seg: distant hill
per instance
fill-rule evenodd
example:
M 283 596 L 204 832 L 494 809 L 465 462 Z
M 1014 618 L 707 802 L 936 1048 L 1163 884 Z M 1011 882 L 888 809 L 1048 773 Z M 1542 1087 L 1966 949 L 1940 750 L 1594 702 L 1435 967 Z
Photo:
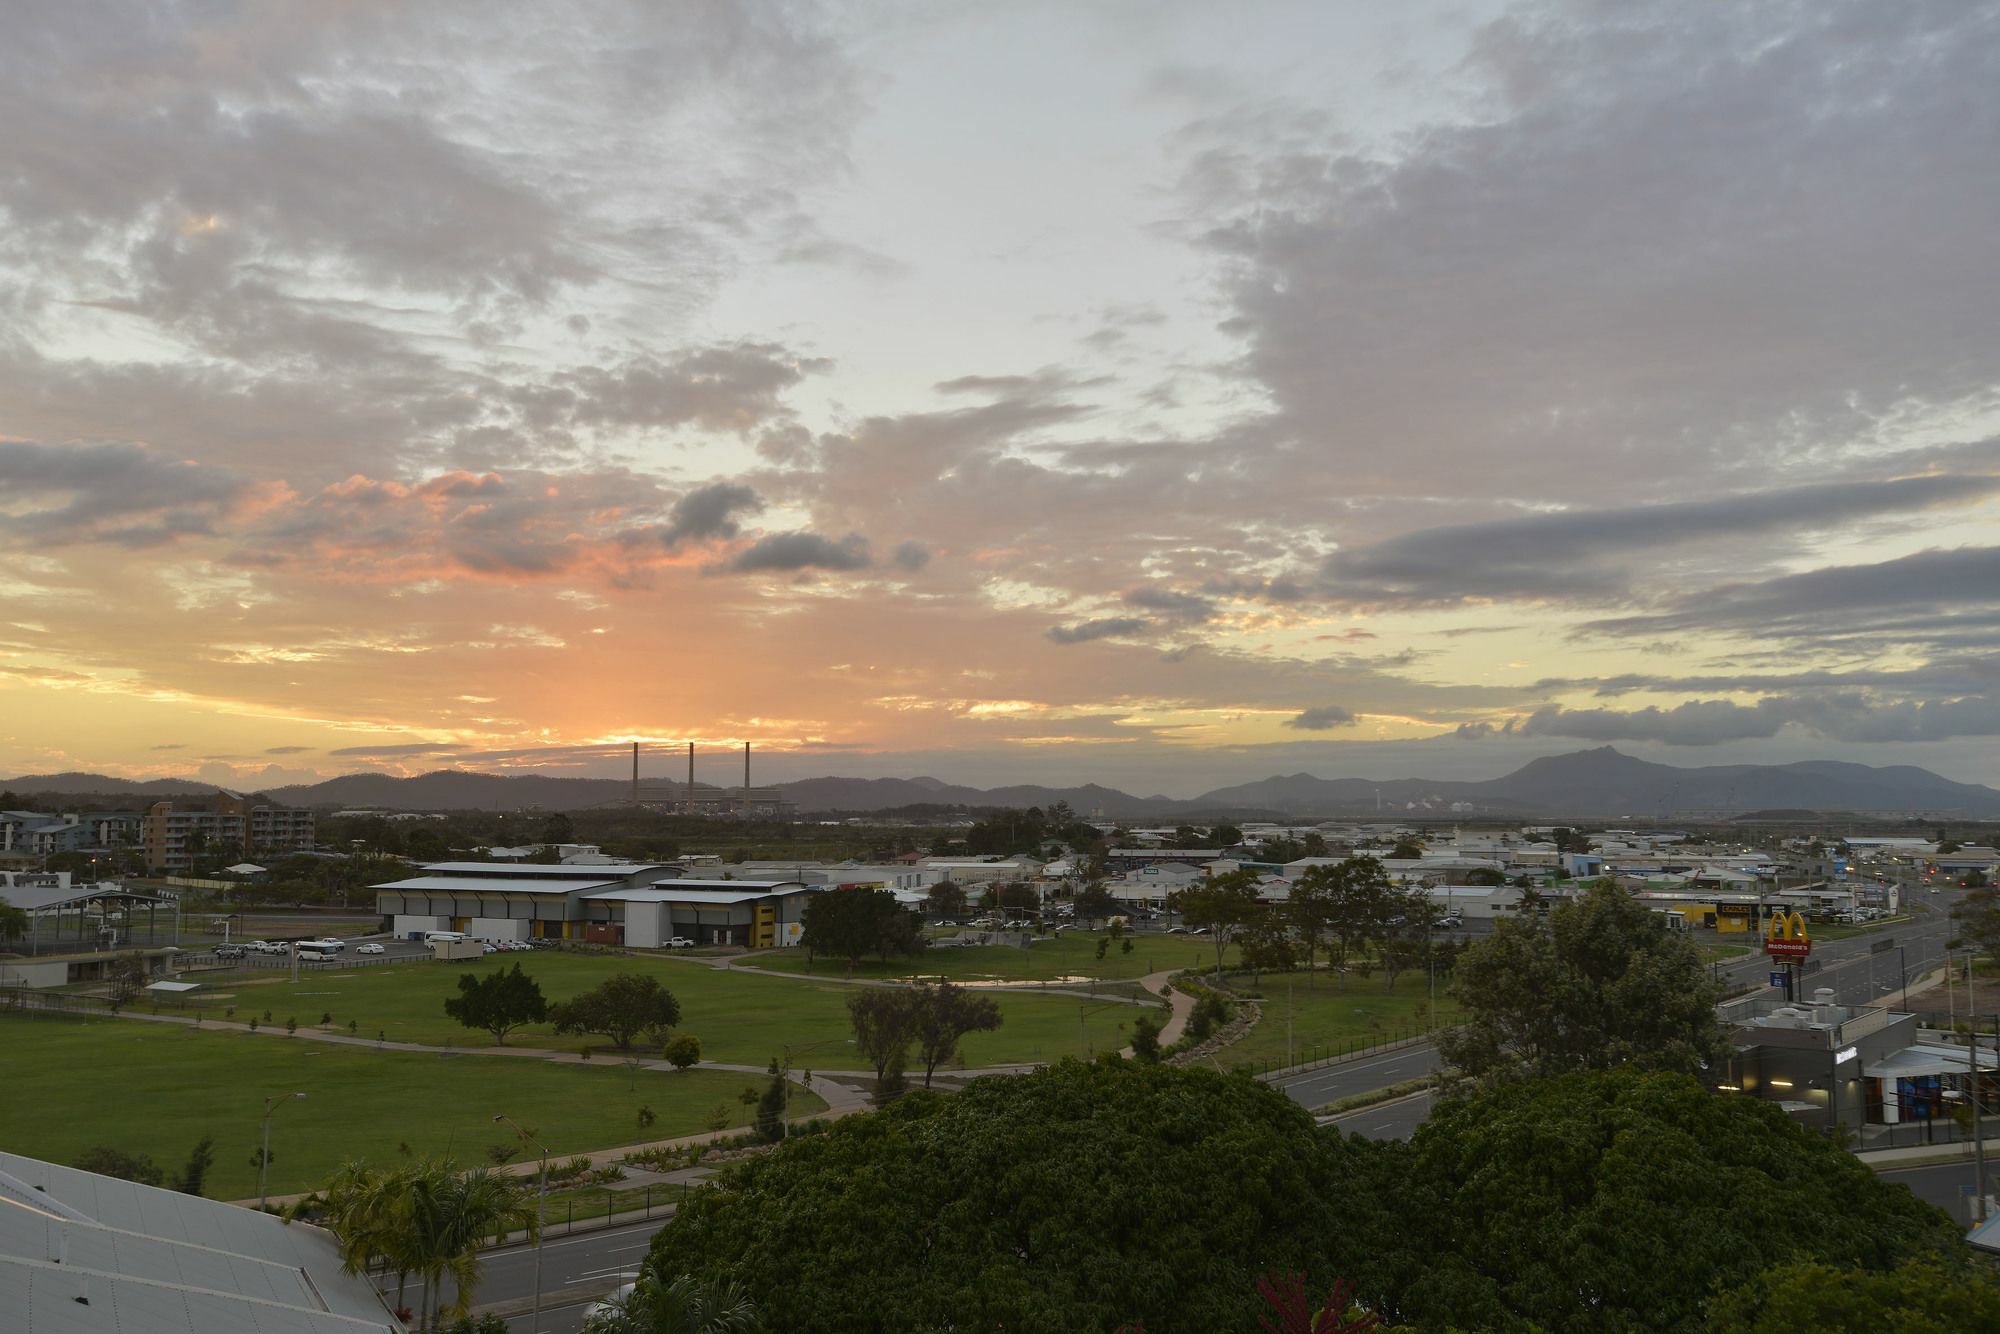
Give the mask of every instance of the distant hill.
M 45 775 L 32 775 L 0 780 L 0 790 L 9 790 L 24 795 L 58 794 L 66 796 L 95 797 L 128 802 L 138 798 L 157 799 L 163 797 L 205 795 L 218 791 L 217 785 L 182 779 L 166 779 L 135 781 L 98 774 L 72 771 Z
M 863 814 L 919 806 L 961 806 L 971 809 L 1044 807 L 1064 800 L 1079 813 L 1123 820 L 1169 821 L 1194 818 L 1451 816 L 1669 819 L 1768 811 L 1894 813 L 2000 818 L 2000 790 L 1957 782 L 1913 766 L 1877 767 L 1834 761 L 1682 768 L 1640 760 L 1608 746 L 1534 760 L 1506 776 L 1484 781 L 1330 779 L 1299 772 L 1217 789 L 1190 800 L 1134 795 L 1095 784 L 1064 788 L 1024 785 L 987 789 L 956 785 L 932 777 L 863 779 L 829 776 L 776 785 L 802 812 Z M 505 775 L 445 770 L 408 778 L 366 773 L 269 791 L 280 804 L 329 809 L 364 807 L 403 810 L 574 810 L 617 803 L 629 794 L 628 781 L 533 774 Z M 212 792 L 215 786 L 172 778 L 138 783 L 90 774 L 69 773 L 0 780 L 0 786 L 22 794 L 87 794 L 111 802 Z

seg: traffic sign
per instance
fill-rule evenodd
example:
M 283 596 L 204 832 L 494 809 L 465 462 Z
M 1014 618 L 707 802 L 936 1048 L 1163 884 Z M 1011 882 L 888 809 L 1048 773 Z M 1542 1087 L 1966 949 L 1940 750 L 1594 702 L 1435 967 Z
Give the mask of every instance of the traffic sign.
M 1781 988 L 1785 985 L 1786 977 L 1784 971 L 1774 971 L 1769 974 L 1769 986 Z

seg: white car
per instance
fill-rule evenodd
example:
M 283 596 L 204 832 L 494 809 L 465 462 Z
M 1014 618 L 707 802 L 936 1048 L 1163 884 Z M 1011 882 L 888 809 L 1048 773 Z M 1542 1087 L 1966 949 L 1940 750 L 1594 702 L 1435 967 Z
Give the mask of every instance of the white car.
M 667 948 L 692 948 L 697 944 L 693 939 L 682 937 L 673 937 L 667 943 Z
M 371 942 L 358 945 L 355 952 L 359 955 L 377 955 L 386 953 L 385 944 L 378 942 Z

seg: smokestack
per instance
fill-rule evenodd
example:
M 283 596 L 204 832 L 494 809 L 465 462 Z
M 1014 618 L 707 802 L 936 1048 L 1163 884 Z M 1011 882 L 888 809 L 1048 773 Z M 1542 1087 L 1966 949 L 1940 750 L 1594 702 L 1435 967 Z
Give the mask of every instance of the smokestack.
M 750 778 L 751 748 L 751 743 L 746 741 L 744 745 L 743 813 L 747 817 L 749 813 L 751 796 Z
M 694 809 L 695 779 L 695 743 L 691 741 L 688 743 L 687 766 L 687 781 L 684 797 L 683 809 L 690 814 Z
M 634 806 L 639 805 L 639 784 L 640 744 L 637 740 L 632 745 L 632 778 L 631 801 Z

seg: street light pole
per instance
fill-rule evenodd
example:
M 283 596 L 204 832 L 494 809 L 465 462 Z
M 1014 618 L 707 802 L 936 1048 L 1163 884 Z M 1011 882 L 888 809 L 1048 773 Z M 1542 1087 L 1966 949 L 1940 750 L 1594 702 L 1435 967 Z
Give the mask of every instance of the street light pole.
M 548 1150 L 541 1142 L 504 1114 L 496 1114 L 493 1119 L 510 1127 L 523 1142 L 534 1145 L 540 1155 L 540 1167 L 537 1197 L 537 1221 L 535 1237 L 535 1268 L 532 1325 L 532 1334 L 540 1334 L 540 1321 L 542 1294 L 542 1249 L 546 1218 L 546 1201 Z
M 277 1105 L 290 1100 L 303 1100 L 307 1096 L 303 1091 L 288 1094 L 266 1096 L 262 1123 L 262 1145 L 259 1164 L 260 1212 L 267 1208 L 267 1187 L 269 1154 L 269 1139 L 271 1119 Z

